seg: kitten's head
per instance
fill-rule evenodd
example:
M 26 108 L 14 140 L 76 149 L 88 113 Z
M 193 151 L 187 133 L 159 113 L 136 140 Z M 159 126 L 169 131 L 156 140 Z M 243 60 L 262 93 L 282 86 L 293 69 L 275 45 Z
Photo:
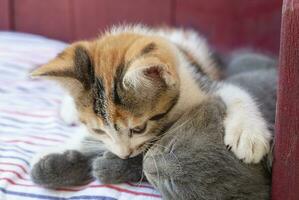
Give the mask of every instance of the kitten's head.
M 50 62 L 34 71 L 31 75 L 47 77 L 58 81 L 63 87 L 67 89 L 75 101 L 81 122 L 85 124 L 91 133 L 103 142 L 109 150 L 122 158 L 126 158 L 136 156 L 146 148 L 144 144 L 152 139 L 168 125 L 169 121 L 169 113 L 177 102 L 179 94 L 179 87 L 180 83 L 176 69 L 178 62 L 176 55 L 176 48 L 169 42 L 165 39 L 159 37 L 142 35 L 134 33 L 124 33 L 115 34 L 107 34 L 96 40 L 78 42 L 71 45 Z

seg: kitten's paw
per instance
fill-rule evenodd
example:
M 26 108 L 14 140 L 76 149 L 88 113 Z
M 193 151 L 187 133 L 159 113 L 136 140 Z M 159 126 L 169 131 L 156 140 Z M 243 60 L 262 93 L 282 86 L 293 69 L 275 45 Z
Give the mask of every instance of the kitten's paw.
M 56 188 L 60 187 L 82 185 L 93 179 L 90 173 L 90 164 L 88 158 L 83 155 L 77 151 L 67 151 L 62 154 L 55 154 L 57 153 L 49 154 L 44 156 L 37 162 L 31 167 L 30 175 L 34 183 L 50 188 Z
M 142 157 L 140 157 L 140 156 L 124 160 L 119 158 L 113 154 L 109 152 L 104 154 L 104 156 L 96 158 L 93 162 L 92 167 L 92 173 L 94 177 L 98 179 L 101 183 L 110 184 L 115 184 L 127 182 L 131 181 L 133 182 L 138 181 L 141 179 L 142 171 Z
M 228 149 L 235 153 L 237 157 L 247 163 L 257 163 L 269 152 L 270 146 L 271 134 L 266 125 L 266 123 L 263 118 L 252 120 L 248 118 L 242 116 L 238 116 L 238 113 L 234 117 L 230 118 L 228 117 L 225 122 L 225 131 L 224 142 L 226 146 L 227 144 Z
M 233 151 L 238 158 L 243 160 L 247 163 L 257 163 L 268 153 L 270 148 L 271 132 L 268 130 L 266 121 L 263 117 L 259 109 L 257 104 L 251 96 L 244 90 L 234 85 L 226 84 L 221 87 L 217 92 L 220 96 L 226 105 L 227 109 L 227 115 L 224 121 L 225 133 L 224 139 L 224 143 L 227 145 L 228 149 Z
M 103 157 L 98 157 L 93 161 L 92 168 L 92 173 L 94 177 L 98 179 L 101 183 L 108 184 L 115 184 L 120 183 L 119 180 L 118 176 L 120 176 L 120 174 L 118 174 L 118 170 L 114 171 L 115 169 L 115 164 L 117 165 L 113 159 L 107 159 Z
M 60 109 L 60 116 L 63 121 L 68 125 L 72 125 L 77 123 L 79 122 L 77 109 L 76 108 L 75 103 L 72 97 L 66 94 L 62 101 L 62 103 Z

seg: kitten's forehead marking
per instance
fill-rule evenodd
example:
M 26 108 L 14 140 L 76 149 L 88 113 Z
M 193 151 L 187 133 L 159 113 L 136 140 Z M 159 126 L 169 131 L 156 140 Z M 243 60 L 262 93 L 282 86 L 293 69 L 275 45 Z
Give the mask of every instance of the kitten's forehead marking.
M 90 57 L 86 49 L 81 46 L 79 46 L 75 49 L 74 56 L 74 66 L 75 64 L 74 70 L 78 80 L 82 83 L 85 89 L 91 89 L 91 87 L 95 80 L 94 77 L 94 67 L 92 64 L 91 58 Z
M 108 102 L 104 85 L 103 86 L 103 81 L 101 78 L 97 77 L 95 80 L 95 83 L 93 88 L 94 98 L 94 111 L 96 114 L 101 116 L 104 122 L 104 124 L 108 124 L 109 123 L 108 118 L 107 108 Z
M 120 96 L 119 95 L 120 90 L 121 90 L 125 89 L 123 87 L 122 81 L 123 83 L 123 78 L 125 71 L 125 65 L 122 61 L 118 66 L 116 70 L 116 71 L 113 82 L 114 82 L 112 92 L 112 96 L 113 102 L 117 105 L 123 105 L 123 102 Z
M 95 101 L 94 110 L 102 119 L 105 125 L 111 126 L 116 132 L 120 128 L 118 122 L 122 123 L 126 126 L 128 122 L 128 117 L 132 114 L 136 116 L 140 112 L 144 113 L 144 111 L 140 110 L 145 108 L 136 103 L 137 99 L 134 98 L 133 93 L 128 93 L 123 86 L 123 78 L 131 63 L 137 59 L 157 51 L 159 46 L 156 42 L 157 38 L 146 38 L 135 35 L 128 34 L 112 38 L 113 37 L 101 41 L 97 47 L 98 51 L 94 52 L 98 55 L 93 55 L 95 71 L 95 77 L 102 77 L 95 80 Z M 107 42 L 113 44 L 107 46 Z M 121 40 L 123 45 L 119 46 Z M 116 40 L 120 42 L 115 43 Z
M 152 52 L 157 49 L 157 45 L 153 42 L 152 42 L 148 44 L 141 50 L 141 52 L 139 56 L 143 56 L 144 55 Z

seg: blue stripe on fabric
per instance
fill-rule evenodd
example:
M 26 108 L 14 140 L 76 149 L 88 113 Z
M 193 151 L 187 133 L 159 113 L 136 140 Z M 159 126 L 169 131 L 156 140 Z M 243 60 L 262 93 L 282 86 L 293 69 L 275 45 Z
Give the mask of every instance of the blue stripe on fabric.
M 8 124 L 2 123 L 0 121 L 0 126 L 4 127 L 8 127 L 20 129 L 20 127 L 12 124 Z
M 14 147 L 18 149 L 27 153 L 33 154 L 36 152 L 28 150 L 23 148 L 18 145 L 12 144 L 1 143 L 0 145 L 3 146 L 10 147 Z
M 1 187 L 0 186 L 0 191 L 5 194 L 18 196 L 27 197 L 38 199 L 56 200 L 78 200 L 82 199 L 87 200 L 117 200 L 114 198 L 102 196 L 91 196 L 85 195 L 70 197 L 69 198 L 63 197 L 59 197 L 44 195 L 28 193 L 20 192 L 10 191 L 5 189 Z
M 23 161 L 27 166 L 30 166 L 29 162 L 26 160 L 22 158 L 15 156 L 1 156 L 0 154 L 0 158 L 4 158 L 15 159 Z
M 33 121 L 29 122 L 33 124 L 46 125 L 52 123 L 56 122 L 55 123 L 55 125 L 67 126 L 66 125 L 62 120 L 57 119 L 57 120 L 54 121 L 52 120 L 44 122 L 39 121 L 39 122 Z M 0 117 L 4 119 L 6 119 L 14 122 L 25 123 L 23 122 L 28 123 L 29 123 L 28 121 L 30 120 L 23 120 L 18 118 L 17 120 L 17 118 L 5 115 L 1 115 Z
M 27 155 L 27 154 L 17 149 L 10 149 L 12 148 L 5 149 L 0 147 L 0 152 L 13 152 L 23 155 L 21 156 L 26 156 L 27 158 L 31 158 L 31 155 Z

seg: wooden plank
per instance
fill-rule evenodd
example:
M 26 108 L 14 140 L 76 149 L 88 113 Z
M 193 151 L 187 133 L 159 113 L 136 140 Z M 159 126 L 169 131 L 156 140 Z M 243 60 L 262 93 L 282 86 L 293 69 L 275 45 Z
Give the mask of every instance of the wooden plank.
M 276 121 L 275 156 L 273 169 L 272 196 L 272 200 L 299 200 L 299 194 L 298 190 L 299 186 L 299 0 L 285 0 L 282 11 L 282 21 L 280 57 L 279 76 L 278 99 Z
M 281 19 L 281 14 L 282 0 L 263 0 L 265 1 L 257 0 L 251 0 L 246 3 L 238 0 L 236 8 L 238 9 L 237 19 L 237 25 L 234 36 L 236 38 L 234 46 L 238 48 L 245 45 L 252 48 L 258 48 L 262 50 L 271 52 L 278 56 L 279 50 L 280 29 Z
M 68 0 L 50 0 L 46 1 L 40 0 L 14 0 L 15 26 L 17 31 L 39 34 L 50 37 L 66 41 L 70 41 L 72 38 L 71 14 L 72 14 Z
M 281 0 L 252 0 L 248 1 L 232 0 L 229 1 L 225 0 L 176 0 L 175 11 L 175 25 L 194 28 L 206 35 L 211 43 L 216 45 L 217 48 L 223 51 L 227 51 L 238 48 L 251 47 L 272 52 L 278 54 L 279 43 L 280 25 Z
M 75 31 L 76 39 L 84 39 L 94 37 L 100 32 L 112 25 L 117 25 L 125 22 L 128 23 L 141 23 L 149 25 L 156 25 L 171 24 L 172 18 L 172 12 L 171 8 L 172 4 L 172 0 L 120 0 L 89 0 L 87 4 L 85 0 L 74 0 L 74 17 Z
M 236 11 L 234 5 L 234 1 L 220 0 L 208 0 L 210 1 L 202 0 L 176 0 L 175 9 L 175 23 L 177 26 L 181 26 L 195 29 L 199 31 L 210 40 L 212 44 L 217 44 L 217 47 L 223 50 L 227 50 L 231 48 L 233 42 L 232 35 L 234 35 L 234 28 L 236 25 L 235 21 L 235 17 Z
M 13 27 L 11 21 L 12 23 L 11 14 L 11 4 L 10 0 L 0 0 L 0 30 L 11 30 Z
M 97 36 L 99 32 L 105 28 L 106 24 L 106 12 L 107 12 L 104 5 L 105 5 L 103 0 L 89 0 L 87 4 L 85 0 L 74 0 L 73 2 L 74 18 L 74 33 L 75 37 L 74 38 L 75 40 L 92 38 Z

